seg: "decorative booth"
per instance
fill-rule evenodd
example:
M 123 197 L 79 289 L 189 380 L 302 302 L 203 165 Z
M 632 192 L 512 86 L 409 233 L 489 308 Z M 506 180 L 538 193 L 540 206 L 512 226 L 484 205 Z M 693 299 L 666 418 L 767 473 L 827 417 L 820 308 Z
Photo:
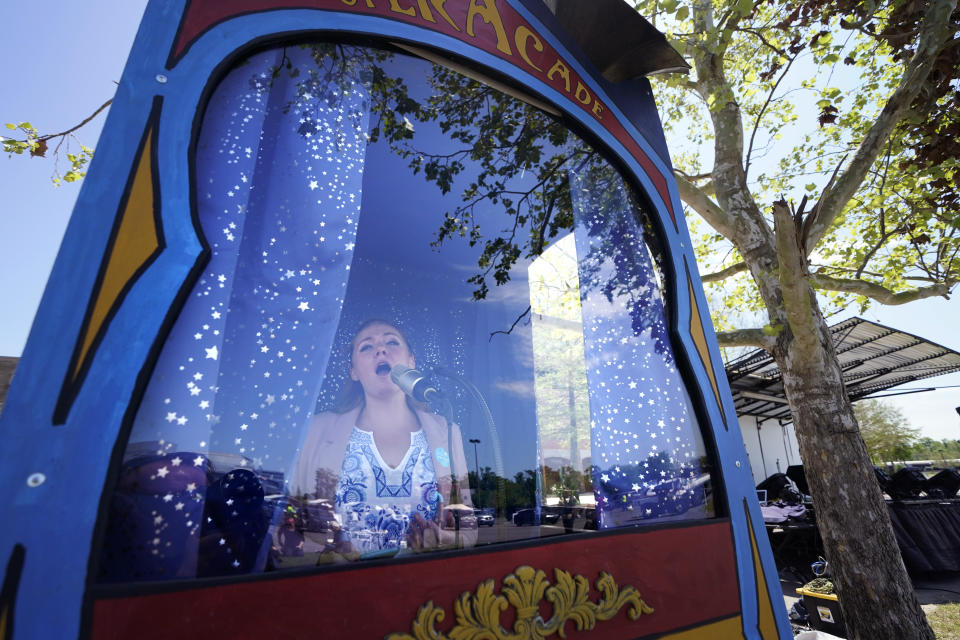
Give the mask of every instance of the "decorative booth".
M 150 2 L 0 421 L 4 433 L 1 637 L 234 637 L 266 632 L 287 637 L 583 637 L 776 638 L 790 633 L 736 420 L 646 74 L 685 66 L 661 35 L 621 0 L 543 3 L 538 0 L 304 0 Z M 414 425 L 396 458 L 366 410 L 400 389 Z

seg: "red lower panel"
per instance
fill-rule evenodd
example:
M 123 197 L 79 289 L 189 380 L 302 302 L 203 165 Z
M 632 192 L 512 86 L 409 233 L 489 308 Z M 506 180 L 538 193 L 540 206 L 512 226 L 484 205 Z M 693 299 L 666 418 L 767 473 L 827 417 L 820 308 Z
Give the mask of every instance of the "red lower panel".
M 502 551 L 467 552 L 451 557 L 424 556 L 411 561 L 397 561 L 296 577 L 270 574 L 240 582 L 151 594 L 97 599 L 93 605 L 91 638 L 134 638 L 140 640 L 189 637 L 214 638 L 250 638 L 260 634 L 269 638 L 381 638 L 393 632 L 410 632 L 419 607 L 431 600 L 446 612 L 437 630 L 448 631 L 455 623 L 453 602 L 463 591 L 476 592 L 477 584 L 494 578 L 496 594 L 501 592 L 503 578 L 525 564 L 544 571 L 550 584 L 555 583 L 554 568 L 584 576 L 591 583 L 593 603 L 602 597 L 593 587 L 601 571 L 610 573 L 620 588 L 632 585 L 654 612 L 631 622 L 624 606 L 611 621 L 598 621 L 592 637 L 635 638 L 693 625 L 739 613 L 739 590 L 729 523 L 719 522 L 649 531 L 629 530 L 617 535 L 579 536 L 570 540 Z M 568 621 L 567 638 L 588 637 Z M 510 629 L 515 611 L 508 607 L 500 623 Z M 544 620 L 552 615 L 551 604 L 544 599 L 540 608 Z

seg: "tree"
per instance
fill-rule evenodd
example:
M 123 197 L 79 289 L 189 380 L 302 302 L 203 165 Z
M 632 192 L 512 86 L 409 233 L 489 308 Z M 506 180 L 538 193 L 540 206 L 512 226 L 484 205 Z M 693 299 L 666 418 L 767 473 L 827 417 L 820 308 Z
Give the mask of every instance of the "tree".
M 912 447 L 917 441 L 919 429 L 910 427 L 906 418 L 899 409 L 876 399 L 862 400 L 854 405 L 854 411 L 864 443 L 873 462 L 877 464 L 908 459 Z
M 907 453 L 907 459 L 914 460 L 931 460 L 935 461 L 946 462 L 945 466 L 955 467 L 954 461 L 960 458 L 960 440 L 955 440 L 945 439 L 938 441 L 928 437 L 920 438 L 912 445 Z
M 701 232 L 700 258 L 710 265 L 715 254 L 728 257 L 704 281 L 724 283 L 713 294 L 740 308 L 752 303 L 764 326 L 721 332 L 721 345 L 764 347 L 777 361 L 789 401 L 827 555 L 833 567 L 848 632 L 854 638 L 933 638 L 905 571 L 843 381 L 821 305 L 830 310 L 853 302 L 895 304 L 950 292 L 958 280 L 956 190 L 960 185 L 956 155 L 933 154 L 934 144 L 957 126 L 954 85 L 958 76 L 958 14 L 955 0 L 869 2 L 669 0 L 639 3 L 640 12 L 656 20 L 693 65 L 692 78 L 675 77 L 658 83 L 659 99 L 668 124 L 696 112 L 707 116 L 685 136 L 712 145 L 712 158 L 690 151 L 677 157 L 677 173 L 682 201 L 711 228 Z M 793 208 L 781 194 L 795 189 L 807 175 L 818 178 L 802 188 L 820 195 L 808 210 L 806 196 Z M 757 176 L 759 160 L 788 131 L 795 140 L 775 166 L 765 162 Z M 800 118 L 796 100 L 808 93 L 819 111 L 817 123 Z M 847 89 L 832 79 L 837 74 L 857 76 Z M 814 77 L 793 81 L 794 68 Z

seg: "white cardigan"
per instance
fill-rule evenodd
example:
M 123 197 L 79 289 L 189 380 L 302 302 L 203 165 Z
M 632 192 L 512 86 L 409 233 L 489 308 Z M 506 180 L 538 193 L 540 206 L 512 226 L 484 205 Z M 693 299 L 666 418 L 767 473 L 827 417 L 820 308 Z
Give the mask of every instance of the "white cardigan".
M 298 497 L 306 494 L 311 498 L 326 499 L 333 502 L 334 495 L 317 495 L 316 476 L 318 470 L 326 470 L 334 478 L 338 478 L 346 451 L 347 443 L 360 411 L 359 407 L 342 414 L 326 412 L 315 415 L 303 445 L 290 486 L 290 494 Z M 457 425 L 453 424 L 451 442 L 447 442 L 448 432 L 445 420 L 434 414 L 418 410 L 416 413 L 429 445 L 436 472 L 438 489 L 446 505 L 450 504 L 451 476 L 450 456 L 457 473 L 460 502 L 468 506 L 472 505 L 461 433 Z M 335 492 L 336 482 L 330 489 Z

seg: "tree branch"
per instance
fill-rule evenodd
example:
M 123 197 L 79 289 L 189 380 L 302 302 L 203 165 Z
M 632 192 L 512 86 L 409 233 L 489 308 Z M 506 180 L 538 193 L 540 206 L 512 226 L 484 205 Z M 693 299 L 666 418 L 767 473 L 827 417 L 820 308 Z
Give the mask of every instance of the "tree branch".
M 701 276 L 701 281 L 707 283 L 721 281 L 736 274 L 747 271 L 748 268 L 745 262 L 742 261 L 737 263 L 719 271 Z
M 679 194 L 682 200 L 689 206 L 719 233 L 731 241 L 734 233 L 734 221 L 732 217 L 711 199 L 698 187 L 681 175 L 675 173 Z
M 742 113 L 731 84 L 725 76 L 722 45 L 711 48 L 711 36 L 715 31 L 713 20 L 713 6 L 711 0 L 696 0 L 692 4 L 692 15 L 696 31 L 709 35 L 692 47 L 697 78 L 698 91 L 707 104 L 714 129 L 714 164 L 712 170 L 716 204 L 704 198 L 699 198 L 684 185 L 681 189 L 681 198 L 685 190 L 691 199 L 687 201 L 709 224 L 731 242 L 748 264 L 771 317 L 778 317 L 779 284 L 776 277 L 776 252 L 773 232 L 750 191 L 743 165 L 744 138 Z M 731 22 L 726 28 L 736 28 Z
M 787 75 L 793 63 L 796 59 L 796 56 L 790 57 L 781 74 L 771 88 L 767 97 L 762 107 L 758 113 L 751 133 L 744 165 L 744 174 L 748 175 L 749 173 L 751 158 L 754 146 L 755 137 L 762 121 L 763 115 L 773 100 L 774 95 L 780 84 Z
M 850 293 L 866 297 L 886 305 L 895 306 L 922 299 L 939 296 L 948 297 L 951 290 L 956 283 L 951 280 L 944 282 L 900 292 L 894 292 L 883 286 L 866 280 L 837 278 L 818 272 L 809 274 L 809 282 L 818 289 Z
M 859 279 L 873 257 L 887 241 L 896 231 L 892 231 L 888 232 L 886 228 L 886 208 L 881 206 L 878 218 L 879 238 L 875 244 L 868 250 L 856 272 L 855 277 Z M 888 143 L 887 148 L 887 153 L 880 187 L 881 193 L 886 185 L 890 163 L 892 148 Z
M 895 127 L 909 112 L 912 101 L 928 84 L 932 68 L 938 52 L 952 36 L 950 32 L 950 16 L 957 4 L 957 0 L 931 0 L 924 16 L 916 50 L 906 66 L 899 85 L 893 93 L 864 137 L 850 162 L 829 192 L 824 194 L 818 219 L 812 227 L 807 249 L 811 251 L 824 236 L 856 192 L 870 168 L 883 149 Z
M 768 41 L 761 32 L 755 29 L 746 27 L 737 27 L 738 31 L 752 35 L 758 39 L 761 43 L 779 55 L 787 58 L 787 54 L 785 50 L 778 47 Z
M 81 128 L 92 120 L 112 103 L 113 97 L 104 103 L 89 116 L 76 125 L 65 131 L 57 133 L 38 136 L 37 141 L 44 141 L 59 137 L 66 136 Z
M 773 338 L 761 329 L 743 329 L 734 331 L 718 332 L 716 334 L 720 347 L 753 347 L 762 348 L 769 351 L 773 348 Z
M 782 303 L 792 334 L 797 357 L 804 359 L 814 358 L 819 351 L 818 314 L 813 311 L 813 293 L 806 278 L 806 263 L 804 254 L 801 250 L 795 221 L 785 200 L 781 199 L 773 205 L 774 226 L 776 239 L 776 250 L 779 263 L 779 278 L 782 288 Z
M 712 173 L 704 173 L 693 175 L 686 172 L 678 168 L 674 168 L 675 173 L 683 176 L 687 179 L 694 182 L 702 180 L 707 180 L 712 178 Z
M 531 308 L 529 305 L 513 322 L 509 329 L 505 330 L 498 330 L 494 331 L 489 334 L 488 342 L 492 340 L 494 335 L 500 334 L 505 335 L 509 335 L 516 327 L 519 322 L 531 312 Z

